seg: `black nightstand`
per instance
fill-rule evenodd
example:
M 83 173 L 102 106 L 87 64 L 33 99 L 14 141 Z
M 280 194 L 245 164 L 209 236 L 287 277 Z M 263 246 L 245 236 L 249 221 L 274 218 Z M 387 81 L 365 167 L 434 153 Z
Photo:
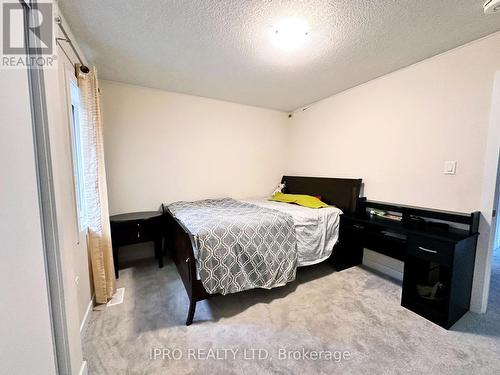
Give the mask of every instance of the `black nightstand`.
M 119 278 L 119 247 L 143 242 L 154 241 L 155 258 L 158 260 L 159 267 L 163 268 L 163 262 L 162 243 L 165 233 L 165 219 L 163 213 L 156 211 L 149 211 L 147 212 L 137 212 L 115 215 L 110 217 L 111 233 L 112 238 L 113 254 L 116 278 Z

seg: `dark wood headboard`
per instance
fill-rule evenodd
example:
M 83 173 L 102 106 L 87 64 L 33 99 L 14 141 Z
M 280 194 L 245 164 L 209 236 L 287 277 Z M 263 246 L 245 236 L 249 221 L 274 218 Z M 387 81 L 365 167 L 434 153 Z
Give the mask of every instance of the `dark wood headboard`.
M 293 194 L 304 194 L 316 196 L 321 196 L 323 201 L 328 204 L 333 205 L 339 208 L 345 213 L 352 213 L 356 211 L 356 205 L 360 194 L 362 179 L 331 178 L 319 177 L 284 176 L 283 176 L 282 181 L 285 185 L 284 193 Z

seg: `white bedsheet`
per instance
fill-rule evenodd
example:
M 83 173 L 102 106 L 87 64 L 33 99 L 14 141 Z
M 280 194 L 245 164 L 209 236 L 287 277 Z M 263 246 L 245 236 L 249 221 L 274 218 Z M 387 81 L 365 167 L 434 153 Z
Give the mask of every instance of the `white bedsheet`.
M 271 201 L 264 199 L 244 200 L 243 201 L 263 207 L 278 210 L 292 216 L 296 232 L 297 247 L 298 253 L 298 266 L 305 266 L 319 263 L 325 260 L 330 256 L 339 236 L 339 225 L 341 210 L 335 207 L 330 207 L 318 209 L 308 208 L 294 204 Z

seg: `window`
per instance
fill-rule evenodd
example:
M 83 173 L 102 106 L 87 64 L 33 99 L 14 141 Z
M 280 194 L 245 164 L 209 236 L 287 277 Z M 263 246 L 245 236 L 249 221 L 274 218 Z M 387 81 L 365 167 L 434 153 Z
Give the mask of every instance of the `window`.
M 71 114 L 70 112 L 71 120 L 72 149 L 73 157 L 73 166 L 75 186 L 75 193 L 79 227 L 80 232 L 86 230 L 87 222 L 85 195 L 84 162 L 82 131 L 80 121 L 80 98 L 78 86 L 75 80 L 71 79 L 70 84 Z

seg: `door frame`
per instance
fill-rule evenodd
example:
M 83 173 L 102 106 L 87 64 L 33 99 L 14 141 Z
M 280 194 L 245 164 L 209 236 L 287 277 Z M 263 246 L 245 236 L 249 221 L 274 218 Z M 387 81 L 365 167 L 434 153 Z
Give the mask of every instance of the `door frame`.
M 500 249 L 500 214 L 499 216 L 500 208 L 500 191 L 499 193 L 500 188 L 497 182 L 497 193 L 496 198 L 497 202 L 496 207 L 496 227 L 495 240 L 494 244 L 493 251 Z M 500 159 L 499 161 L 499 176 L 500 174 Z
M 56 372 L 60 374 L 72 374 L 69 339 L 66 315 L 61 256 L 57 226 L 57 222 L 50 142 L 44 74 L 43 69 L 34 67 L 28 67 L 28 80 L 33 133 L 33 144 L 36 163 L 37 180 L 44 255 L 47 280 L 49 306 L 51 319 L 51 329 L 53 337 Z M 24 35 L 26 51 L 26 55 L 34 59 L 40 57 L 33 50 L 28 48 L 30 34 L 29 27 L 29 20 L 34 20 L 32 24 L 38 24 L 37 20 L 38 14 L 36 10 L 38 5 L 36 0 L 25 1 L 19 0 L 24 12 Z
M 500 162 L 500 71 L 497 71 L 494 77 L 494 81 L 492 93 L 489 125 L 487 134 L 480 204 L 481 217 L 479 230 L 480 234 L 477 247 L 473 286 L 470 309 L 475 312 L 485 313 L 487 309 L 490 285 L 493 253 L 494 249 L 497 219 L 498 214 L 495 212 L 499 205 L 500 185 L 500 172 L 499 174 Z

